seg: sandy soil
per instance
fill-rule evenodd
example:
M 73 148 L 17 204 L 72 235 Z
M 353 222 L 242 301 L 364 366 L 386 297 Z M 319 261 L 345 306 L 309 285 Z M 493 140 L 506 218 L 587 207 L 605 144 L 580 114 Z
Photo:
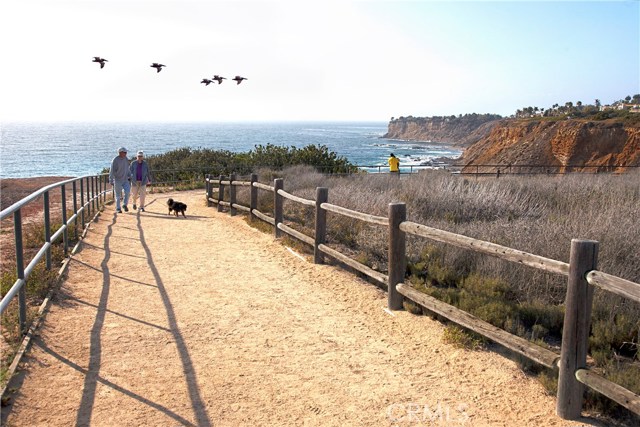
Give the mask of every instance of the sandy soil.
M 68 276 L 25 360 L 11 407 L 3 408 L 3 421 L 9 426 L 178 426 L 300 425 L 331 426 L 429 425 L 446 426 L 575 426 L 581 423 L 564 421 L 555 416 L 555 398 L 545 394 L 541 385 L 521 372 L 513 362 L 493 352 L 460 350 L 442 342 L 443 326 L 432 319 L 403 312 L 386 313 L 386 293 L 333 266 L 316 265 L 282 245 L 271 236 L 250 228 L 240 216 L 234 218 L 206 207 L 202 191 L 148 195 L 147 211 L 116 214 L 110 205 L 92 225 L 80 251 L 71 262 Z M 170 197 L 188 203 L 187 219 L 167 215 L 166 200 Z

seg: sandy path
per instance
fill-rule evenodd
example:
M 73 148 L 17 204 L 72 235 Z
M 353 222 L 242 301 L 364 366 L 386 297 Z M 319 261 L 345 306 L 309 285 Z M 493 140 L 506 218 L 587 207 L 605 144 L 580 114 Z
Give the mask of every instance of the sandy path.
M 510 361 L 494 353 L 462 351 L 441 342 L 443 328 L 437 321 L 403 312 L 385 313 L 386 297 L 382 291 L 335 267 L 315 265 L 289 251 L 274 238 L 249 227 L 241 217 L 230 217 L 206 206 L 201 191 L 148 195 L 147 213 L 115 214 L 111 205 L 91 227 L 80 252 L 72 260 L 67 279 L 25 361 L 23 382 L 9 411 L 3 407 L 8 426 L 67 426 L 72 425 L 117 426 L 356 425 L 569 426 L 555 415 L 555 398 L 545 395 L 538 382 L 527 377 Z M 166 215 L 165 200 L 171 196 L 189 204 L 187 220 Z

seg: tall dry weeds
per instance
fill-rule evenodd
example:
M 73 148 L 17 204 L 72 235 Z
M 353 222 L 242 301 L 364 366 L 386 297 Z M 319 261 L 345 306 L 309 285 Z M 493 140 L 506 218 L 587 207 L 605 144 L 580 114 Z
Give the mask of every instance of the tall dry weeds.
M 282 171 L 287 191 L 313 200 L 316 186 L 329 187 L 329 202 L 373 215 L 387 216 L 389 202 L 406 202 L 408 220 L 558 260 L 568 262 L 571 242 L 575 238 L 595 240 L 599 242 L 598 270 L 640 283 L 640 173 L 618 175 L 516 176 L 477 179 L 453 175 L 444 171 L 424 171 L 419 174 L 400 177 L 381 174 L 365 174 L 346 177 L 327 177 L 300 168 Z M 438 265 L 450 270 L 461 279 L 473 273 L 490 278 L 498 278 L 511 286 L 516 301 L 534 304 L 560 305 L 565 300 L 566 278 L 424 239 L 409 236 L 407 254 L 410 262 L 419 262 L 425 253 L 438 258 Z M 348 246 L 351 253 L 355 252 L 381 269 L 385 269 L 387 257 L 387 232 L 384 227 L 355 225 L 353 221 L 329 216 L 329 241 Z M 594 311 L 609 313 L 609 317 L 624 316 L 637 324 L 635 339 L 637 344 L 637 331 L 640 327 L 640 306 L 606 292 L 596 290 Z

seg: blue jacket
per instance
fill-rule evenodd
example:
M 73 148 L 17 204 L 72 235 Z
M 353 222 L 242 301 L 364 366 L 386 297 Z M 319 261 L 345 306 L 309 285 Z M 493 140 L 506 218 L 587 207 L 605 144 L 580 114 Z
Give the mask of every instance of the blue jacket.
M 141 182 L 145 185 L 151 182 L 151 177 L 149 168 L 147 163 L 144 159 L 142 162 L 142 178 Z M 137 167 L 139 161 L 135 160 L 131 162 L 129 169 L 132 181 L 137 181 Z

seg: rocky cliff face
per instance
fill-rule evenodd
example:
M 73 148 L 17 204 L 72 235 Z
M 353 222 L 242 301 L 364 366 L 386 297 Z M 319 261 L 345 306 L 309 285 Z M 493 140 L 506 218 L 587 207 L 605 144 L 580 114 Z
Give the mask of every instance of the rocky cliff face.
M 567 166 L 575 166 L 586 165 L 607 167 L 614 166 L 640 166 L 640 126 L 626 126 L 621 123 L 601 121 L 596 122 L 592 121 L 565 120 L 556 122 L 505 120 L 494 125 L 488 135 L 480 139 L 463 152 L 463 163 L 477 165 L 486 164 L 515 165 L 534 164 L 551 166 L 554 171 L 563 172 Z
M 455 146 L 468 146 L 488 135 L 491 128 L 498 120 L 496 120 L 497 115 L 476 115 L 459 118 L 451 117 L 417 118 L 412 117 L 393 119 L 388 126 L 388 131 L 383 138 L 417 141 L 429 141 L 440 142 Z
M 515 119 L 462 121 L 458 119 L 444 118 L 400 118 L 389 122 L 389 132 L 383 137 L 395 139 L 442 142 L 457 146 L 466 147 L 462 157 L 462 163 L 470 165 L 535 165 L 548 166 L 552 172 L 564 172 L 568 166 L 576 166 L 585 165 L 607 167 L 616 166 L 640 166 L 640 125 L 626 125 L 615 120 L 603 121 L 571 120 L 552 121 L 520 120 Z M 580 166 L 571 170 L 581 170 Z M 595 171 L 592 167 L 588 171 Z

